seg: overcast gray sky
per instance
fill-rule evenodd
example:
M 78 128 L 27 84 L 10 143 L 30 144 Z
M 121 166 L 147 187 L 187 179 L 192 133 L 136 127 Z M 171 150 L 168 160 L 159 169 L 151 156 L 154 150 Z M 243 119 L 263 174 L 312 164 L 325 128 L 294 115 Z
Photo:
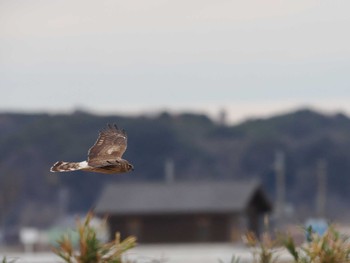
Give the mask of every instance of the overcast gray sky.
M 230 120 L 236 121 L 249 116 L 257 117 L 306 106 L 312 106 L 322 110 L 350 112 L 350 27 L 350 0 L 172 0 L 103 0 L 97 1 L 76 0 L 0 0 L 0 111 L 32 111 L 69 112 L 79 107 L 98 113 L 139 113 L 165 109 L 177 111 L 190 110 L 215 114 L 222 108 L 228 109 Z

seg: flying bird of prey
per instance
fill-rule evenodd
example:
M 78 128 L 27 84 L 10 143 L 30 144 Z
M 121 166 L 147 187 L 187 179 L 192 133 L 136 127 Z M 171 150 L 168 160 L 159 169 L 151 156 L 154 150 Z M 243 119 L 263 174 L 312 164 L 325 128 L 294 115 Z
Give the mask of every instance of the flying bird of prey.
M 108 127 L 100 131 L 98 138 L 95 144 L 89 149 L 88 154 L 88 160 L 80 162 L 65 162 L 61 161 L 57 162 L 51 167 L 50 172 L 66 172 L 79 170 L 110 174 L 129 172 L 129 171 L 134 169 L 132 164 L 131 164 L 126 160 L 122 158 L 122 154 L 123 155 L 127 147 L 127 135 L 124 129 L 119 129 L 116 125 L 112 125 L 108 124 Z

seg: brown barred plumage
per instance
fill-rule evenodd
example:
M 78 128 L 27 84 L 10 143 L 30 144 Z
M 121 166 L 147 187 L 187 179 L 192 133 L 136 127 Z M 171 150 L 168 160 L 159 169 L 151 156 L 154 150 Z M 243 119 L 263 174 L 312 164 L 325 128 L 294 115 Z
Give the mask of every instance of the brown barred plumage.
M 99 134 L 99 136 L 95 144 L 89 149 L 88 154 L 88 160 L 80 162 L 65 162 L 61 161 L 57 162 L 51 167 L 50 172 L 66 172 L 79 170 L 103 173 L 109 174 L 122 173 L 127 172 L 133 170 L 133 166 L 126 160 L 121 158 L 127 147 L 127 136 L 125 130 L 120 130 L 115 124 L 114 126 L 108 125 L 108 127 L 102 130 Z

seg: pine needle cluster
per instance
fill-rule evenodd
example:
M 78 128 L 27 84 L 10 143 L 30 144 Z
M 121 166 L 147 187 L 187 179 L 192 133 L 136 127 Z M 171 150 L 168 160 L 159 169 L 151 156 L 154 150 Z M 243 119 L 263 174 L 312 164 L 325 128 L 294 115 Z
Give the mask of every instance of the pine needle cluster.
M 79 241 L 78 248 L 75 247 L 68 233 L 66 234 L 58 241 L 58 246 L 52 250 L 67 263 L 125 263 L 126 259 L 123 258 L 124 253 L 130 249 L 136 246 L 136 238 L 132 236 L 128 237 L 121 242 L 120 233 L 116 233 L 115 239 L 113 241 L 106 243 L 101 242 L 97 237 L 96 230 L 90 226 L 90 222 L 93 216 L 92 212 L 89 212 L 84 222 L 78 221 L 77 226 L 77 230 L 79 237 Z

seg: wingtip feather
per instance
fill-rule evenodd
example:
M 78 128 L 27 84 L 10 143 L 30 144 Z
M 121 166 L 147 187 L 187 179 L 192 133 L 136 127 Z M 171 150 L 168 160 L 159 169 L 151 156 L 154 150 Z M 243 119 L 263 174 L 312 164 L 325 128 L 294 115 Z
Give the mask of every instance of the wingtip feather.
M 57 166 L 58 167 L 64 162 L 60 161 L 58 161 L 55 163 L 54 164 L 50 169 L 50 172 L 58 172 Z

